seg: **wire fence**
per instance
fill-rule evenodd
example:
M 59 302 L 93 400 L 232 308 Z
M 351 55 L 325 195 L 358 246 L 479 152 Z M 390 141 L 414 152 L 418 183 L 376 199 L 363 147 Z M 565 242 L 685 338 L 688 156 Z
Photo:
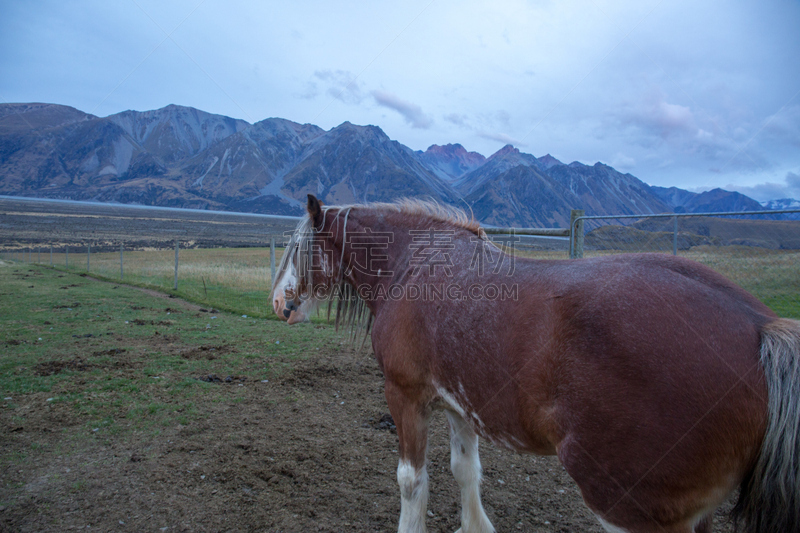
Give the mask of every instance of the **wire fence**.
M 800 318 L 800 222 L 796 218 L 800 210 L 725 213 L 681 214 L 581 217 L 573 222 L 570 244 L 570 257 L 593 257 L 602 255 L 637 252 L 660 253 L 678 255 L 703 263 L 724 275 L 755 295 L 781 316 Z M 586 226 L 585 232 L 574 230 L 582 223 Z
M 280 263 L 285 243 L 298 218 L 123 206 L 58 204 L 27 201 L 11 207 L 0 198 L 0 254 L 4 260 L 37 263 L 175 294 L 205 306 L 253 316 L 273 317 L 270 294 L 274 265 Z M 752 213 L 640 215 L 612 217 L 588 217 L 574 211 L 570 229 L 489 229 L 490 237 L 509 244 L 508 234 L 512 234 L 516 253 L 526 258 L 563 259 L 636 252 L 675 254 L 704 263 L 746 288 L 782 316 L 800 318 L 800 220 L 775 220 L 784 216 L 798 216 L 800 209 Z
M 8 251 L 1 253 L 4 260 L 41 264 L 72 272 L 84 274 L 114 282 L 118 281 L 175 295 L 206 306 L 254 316 L 270 316 L 272 312 L 270 296 L 272 263 L 270 247 L 206 248 L 178 248 L 177 259 L 174 245 L 170 248 L 125 249 L 123 244 L 115 251 L 89 246 L 73 246 L 25 247 L 13 252 Z M 275 261 L 279 262 L 284 248 L 275 247 Z

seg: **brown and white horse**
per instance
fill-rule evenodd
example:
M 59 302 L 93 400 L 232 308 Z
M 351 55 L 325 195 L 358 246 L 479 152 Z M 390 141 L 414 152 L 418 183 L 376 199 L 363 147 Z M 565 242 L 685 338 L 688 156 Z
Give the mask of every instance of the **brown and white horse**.
M 309 194 L 308 217 L 300 225 L 280 269 L 296 268 L 296 290 L 289 305 L 300 305 L 304 298 L 337 298 L 337 322 L 370 328 L 375 357 L 385 376 L 385 395 L 399 435 L 400 532 L 424 532 L 428 491 L 426 461 L 428 420 L 433 409 L 444 408 L 451 431 L 451 469 L 462 491 L 461 533 L 495 531 L 481 506 L 478 436 L 517 452 L 556 454 L 605 529 L 614 532 L 709 533 L 714 510 L 739 487 L 741 493 L 733 516 L 746 533 L 800 532 L 800 322 L 778 318 L 771 310 L 723 276 L 699 264 L 669 255 L 638 254 L 569 261 L 524 260 L 504 253 L 487 241 L 478 225 L 459 212 L 433 204 L 414 202 L 325 208 Z

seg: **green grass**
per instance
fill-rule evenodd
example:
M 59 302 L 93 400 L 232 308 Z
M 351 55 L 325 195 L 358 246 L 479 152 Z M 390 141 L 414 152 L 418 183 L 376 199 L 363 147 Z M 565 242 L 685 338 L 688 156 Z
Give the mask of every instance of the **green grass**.
M 205 306 L 256 317 L 269 318 L 274 316 L 270 299 L 271 284 L 270 253 L 269 248 L 210 248 L 206 249 L 187 249 L 179 251 L 178 289 L 174 291 L 174 273 L 175 257 L 174 250 L 159 250 L 127 251 L 123 253 L 123 266 L 122 279 L 125 283 L 170 293 Z M 120 281 L 120 255 L 118 251 L 103 253 L 92 252 L 88 264 L 90 275 L 113 281 Z M 63 253 L 53 253 L 53 264 L 56 268 L 72 272 L 87 272 L 87 254 L 85 250 L 81 253 L 70 252 L 68 257 Z M 279 247 L 276 251 L 276 265 L 280 262 L 284 250 Z M 51 257 L 46 253 L 42 260 L 48 265 Z
M 726 276 L 753 294 L 776 312 L 779 316 L 800 319 L 800 251 L 792 250 L 772 250 L 763 248 L 738 246 L 715 247 L 703 246 L 694 248 L 685 254 L 685 256 L 703 263 Z
M 272 379 L 298 359 L 305 358 L 343 340 L 331 327 L 303 324 L 291 328 L 282 322 L 223 313 L 206 313 L 186 308 L 174 300 L 157 297 L 131 286 L 94 280 L 79 274 L 38 265 L 0 262 L 0 398 L 12 398 L 2 402 L 3 417 L 11 424 L 23 426 L 27 420 L 23 404 L 45 405 L 65 418 L 75 417 L 85 428 L 86 437 L 136 430 L 153 430 L 167 425 L 184 424 L 204 416 L 195 406 L 199 398 L 233 403 L 232 388 L 206 383 L 196 378 L 207 374 L 246 376 L 248 380 Z M 219 352 L 212 360 L 202 356 L 211 348 Z

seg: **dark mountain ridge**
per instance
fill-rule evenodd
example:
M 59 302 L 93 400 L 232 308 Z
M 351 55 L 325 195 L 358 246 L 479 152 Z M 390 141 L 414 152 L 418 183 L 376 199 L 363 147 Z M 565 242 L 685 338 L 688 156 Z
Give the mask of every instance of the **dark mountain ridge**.
M 720 190 L 697 194 L 674 188 L 650 187 L 637 178 L 600 163 L 591 166 L 576 162 L 565 164 L 549 155 L 538 158 L 508 145 L 487 158 L 458 144 L 433 145 L 423 152 L 413 150 L 390 138 L 378 127 L 344 123 L 327 131 L 311 124 L 300 124 L 276 117 L 253 123 L 174 104 L 152 111 L 126 111 L 105 117 L 96 117 L 73 108 L 52 104 L 0 104 L 0 194 L 279 214 L 302 214 L 306 193 L 316 194 L 324 203 L 335 204 L 393 200 L 405 196 L 427 198 L 472 209 L 479 221 L 498 226 L 566 226 L 571 209 L 584 209 L 588 215 L 625 214 L 705 210 L 742 210 L 762 207 L 747 196 Z

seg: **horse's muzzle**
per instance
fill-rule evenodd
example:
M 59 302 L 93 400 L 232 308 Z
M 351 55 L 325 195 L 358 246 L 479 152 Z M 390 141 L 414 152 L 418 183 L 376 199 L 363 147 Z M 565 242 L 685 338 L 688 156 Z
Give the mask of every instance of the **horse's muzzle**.
M 295 300 L 285 299 L 285 307 L 282 313 L 286 319 L 288 324 L 293 324 L 305 321 L 308 317 L 303 313 L 301 311 L 301 307 L 299 303 Z

